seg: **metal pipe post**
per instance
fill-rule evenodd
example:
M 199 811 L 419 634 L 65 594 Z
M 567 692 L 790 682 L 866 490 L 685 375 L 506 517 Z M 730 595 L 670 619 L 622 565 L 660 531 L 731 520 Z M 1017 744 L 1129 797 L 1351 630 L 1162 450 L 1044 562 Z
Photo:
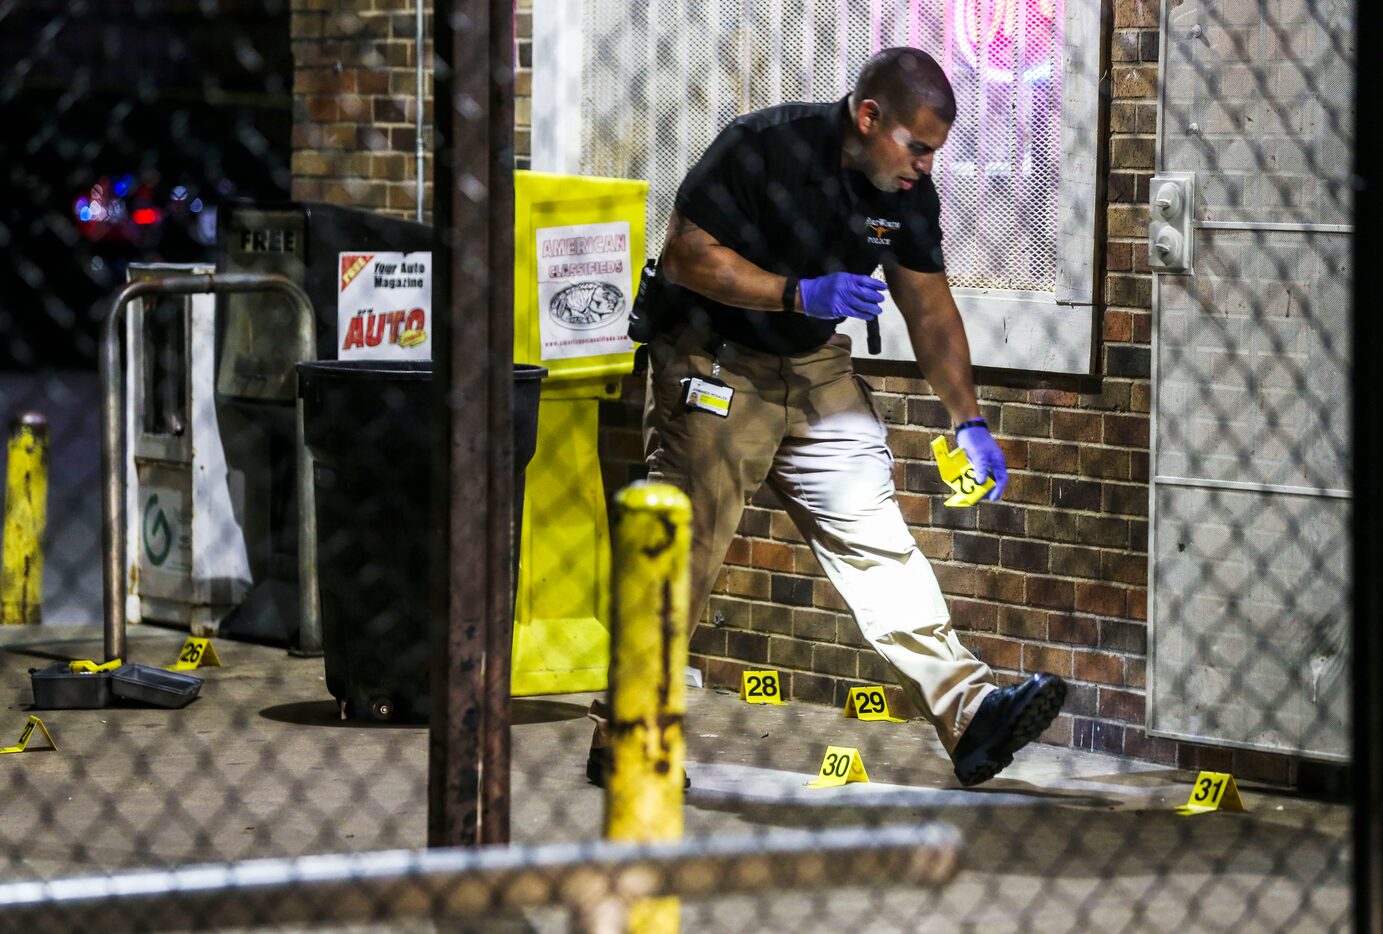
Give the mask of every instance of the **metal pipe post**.
M 320 593 L 317 564 L 317 522 L 312 458 L 306 443 L 304 400 L 299 396 L 295 401 L 296 428 L 295 475 L 298 509 L 299 630 L 297 644 L 290 650 L 291 654 L 301 657 L 320 657 L 323 653 Z M 303 293 L 298 316 L 299 361 L 313 360 L 316 356 L 315 318 L 309 301 Z
M 435 232 L 440 301 L 435 327 L 438 446 L 433 485 L 446 516 L 433 546 L 436 619 L 429 766 L 429 844 L 436 847 L 509 841 L 509 703 L 513 600 L 511 575 L 513 476 L 512 426 L 513 338 L 513 3 L 494 0 L 439 0 L 434 9 L 436 122 L 440 143 L 434 158 Z
M 488 375 L 488 483 L 491 508 L 488 516 L 489 562 L 485 665 L 481 843 L 506 844 L 510 841 L 511 703 L 511 667 L 515 586 L 512 559 L 514 547 L 513 511 L 515 474 L 513 445 L 514 339 L 514 56 L 514 3 L 510 0 L 489 0 L 489 43 L 484 74 L 488 101 L 487 150 L 480 154 L 488 163 L 487 195 L 489 276 L 487 309 L 489 318 Z M 464 483 L 453 486 L 454 493 L 465 493 Z
M 415 28 L 416 92 L 415 162 L 416 200 L 416 220 L 421 224 L 424 219 L 425 191 L 424 180 L 425 156 L 424 130 L 425 126 L 424 116 L 425 92 L 424 65 L 423 58 L 425 45 L 424 18 L 424 0 L 414 0 L 416 17 Z
M 108 662 L 125 657 L 125 629 L 126 617 L 125 594 L 128 559 L 126 552 L 126 519 L 124 505 L 126 486 L 124 421 L 121 415 L 123 396 L 123 370 L 120 338 L 126 304 L 149 289 L 146 280 L 126 284 L 113 298 L 110 310 L 103 321 L 99 368 L 102 390 L 101 419 L 102 439 L 100 462 L 103 484 L 102 513 L 104 660 Z
M 1376 219 L 1383 208 L 1383 129 L 1375 119 L 1355 120 L 1353 275 L 1351 346 L 1352 373 L 1352 440 L 1351 581 L 1352 586 L 1354 834 L 1354 929 L 1362 934 L 1383 933 L 1383 742 L 1383 597 L 1383 584 L 1377 571 L 1383 556 L 1383 501 L 1378 480 L 1383 464 L 1378 444 L 1378 401 L 1383 394 L 1383 381 L 1371 358 L 1378 345 L 1380 328 L 1377 308 L 1383 289 L 1383 272 L 1377 260 L 1383 241 Z M 1360 55 L 1356 66 L 1355 113 L 1376 113 L 1370 104 L 1383 104 L 1383 88 L 1375 72 L 1381 69 L 1373 55 Z M 1375 3 L 1357 3 L 1355 8 L 1357 49 L 1374 48 L 1373 40 L 1383 40 L 1383 13 Z
M 39 624 L 42 620 L 43 539 L 46 525 L 49 447 L 49 428 L 41 413 L 27 412 L 16 418 L 11 427 L 8 450 L 7 479 L 4 506 L 3 557 L 0 561 L 0 624 Z
M 636 842 L 679 840 L 683 834 L 684 717 L 686 709 L 685 670 L 688 656 L 689 570 L 691 503 L 685 494 L 670 484 L 638 482 L 617 493 L 613 552 L 615 575 L 613 590 L 610 679 L 610 728 L 612 761 L 606 784 L 605 833 L 609 840 Z M 629 907 L 628 929 L 636 934 L 678 931 L 680 907 L 676 897 L 639 902 Z
M 299 353 L 302 360 L 315 358 L 315 318 L 311 303 L 300 287 L 282 275 L 272 274 L 218 274 L 177 276 L 128 282 L 113 297 L 103 322 L 99 365 L 102 390 L 101 420 L 102 442 L 100 459 L 103 483 L 102 511 L 104 652 L 106 661 L 126 658 L 125 606 L 127 565 L 124 500 L 127 483 L 125 451 L 128 443 L 121 411 L 124 389 L 121 343 L 125 307 L 134 300 L 146 296 L 208 294 L 232 292 L 280 291 L 286 295 L 297 311 Z M 302 404 L 299 399 L 297 425 L 297 487 L 299 498 L 300 650 L 310 645 L 320 655 L 321 637 L 320 605 L 316 568 L 317 536 L 311 465 L 304 438 Z

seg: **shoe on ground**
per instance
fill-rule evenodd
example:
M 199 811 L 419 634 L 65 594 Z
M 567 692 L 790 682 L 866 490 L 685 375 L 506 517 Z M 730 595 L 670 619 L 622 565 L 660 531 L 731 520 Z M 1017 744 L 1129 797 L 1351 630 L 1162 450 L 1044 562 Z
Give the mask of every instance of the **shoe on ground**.
M 611 762 L 612 754 L 609 747 L 591 747 L 586 766 L 586 777 L 590 783 L 602 788 L 606 786 L 605 777 Z M 683 769 L 683 790 L 689 789 L 691 781 Z
M 1014 753 L 1038 737 L 1055 719 L 1064 702 L 1067 688 L 1061 677 L 1048 673 L 1037 673 L 1022 683 L 998 689 L 987 695 L 952 753 L 956 776 L 964 787 L 974 786 L 990 779 L 1011 763 Z

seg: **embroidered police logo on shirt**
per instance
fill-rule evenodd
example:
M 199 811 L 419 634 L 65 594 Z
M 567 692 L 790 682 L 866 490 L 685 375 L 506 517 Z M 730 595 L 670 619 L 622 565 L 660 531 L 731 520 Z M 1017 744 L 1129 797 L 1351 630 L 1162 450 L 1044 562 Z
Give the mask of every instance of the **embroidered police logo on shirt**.
M 899 230 L 902 226 L 900 222 L 882 218 L 866 217 L 865 224 L 872 235 L 866 237 L 867 243 L 877 246 L 892 246 L 892 238 L 893 232 Z

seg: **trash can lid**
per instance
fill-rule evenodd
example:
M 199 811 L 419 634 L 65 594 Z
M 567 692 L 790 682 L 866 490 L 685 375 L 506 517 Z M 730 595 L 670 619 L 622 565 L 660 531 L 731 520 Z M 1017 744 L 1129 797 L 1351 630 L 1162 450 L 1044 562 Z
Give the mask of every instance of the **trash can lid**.
M 297 362 L 296 367 L 300 373 L 338 378 L 428 380 L 432 378 L 433 362 L 423 360 L 402 360 L 398 361 L 367 359 L 363 360 L 318 360 Z
M 416 360 L 391 361 L 367 359 L 363 360 L 325 360 L 303 361 L 296 363 L 298 371 L 310 374 L 335 377 L 380 378 L 412 380 L 425 380 L 431 378 L 434 366 L 432 361 Z M 513 368 L 513 378 L 517 381 L 541 380 L 548 376 L 548 368 L 533 364 L 514 363 Z

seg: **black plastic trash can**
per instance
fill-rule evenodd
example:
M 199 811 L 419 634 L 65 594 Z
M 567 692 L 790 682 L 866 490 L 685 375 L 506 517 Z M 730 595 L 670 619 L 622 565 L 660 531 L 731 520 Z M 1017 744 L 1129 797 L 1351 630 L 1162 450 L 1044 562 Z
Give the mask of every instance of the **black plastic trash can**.
M 306 361 L 298 364 L 298 392 L 303 401 L 306 444 L 313 457 L 318 542 L 317 561 L 327 688 L 353 718 L 426 721 L 430 707 L 428 621 L 431 611 L 428 578 L 432 529 L 445 519 L 433 509 L 431 484 L 432 430 L 432 364 L 424 361 Z M 514 364 L 513 433 L 515 476 L 514 518 L 516 541 L 521 526 L 525 468 L 535 452 L 540 385 L 548 371 L 539 366 Z

